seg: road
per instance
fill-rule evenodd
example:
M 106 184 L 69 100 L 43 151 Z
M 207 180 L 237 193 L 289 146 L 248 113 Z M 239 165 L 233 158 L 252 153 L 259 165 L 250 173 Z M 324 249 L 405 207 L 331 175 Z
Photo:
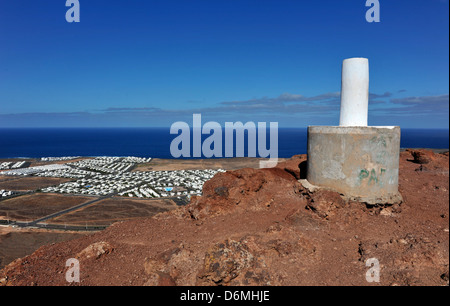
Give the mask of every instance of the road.
M 55 218 L 64 214 L 66 214 L 75 211 L 79 209 L 90 205 L 96 202 L 109 198 L 113 196 L 113 194 L 97 198 L 93 200 L 73 207 L 54 213 L 39 219 L 30 222 L 18 223 L 16 224 L 22 227 L 42 227 L 38 225 L 41 223 L 44 221 Z

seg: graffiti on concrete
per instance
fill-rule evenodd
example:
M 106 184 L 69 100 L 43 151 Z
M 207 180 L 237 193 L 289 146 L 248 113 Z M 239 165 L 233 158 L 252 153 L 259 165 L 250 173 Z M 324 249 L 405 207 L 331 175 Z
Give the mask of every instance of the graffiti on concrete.
M 386 171 L 386 169 L 382 168 L 381 168 L 378 174 L 375 169 L 367 170 L 368 169 L 363 169 L 360 171 L 359 178 L 361 182 L 367 179 L 368 179 L 368 183 L 369 185 L 374 184 L 378 184 L 381 186 L 383 185 L 383 181 L 382 178 Z

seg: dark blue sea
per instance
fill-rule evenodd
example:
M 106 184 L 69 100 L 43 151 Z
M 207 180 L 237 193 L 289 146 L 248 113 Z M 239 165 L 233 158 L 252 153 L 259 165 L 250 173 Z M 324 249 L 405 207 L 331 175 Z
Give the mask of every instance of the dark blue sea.
M 173 158 L 170 152 L 170 144 L 177 135 L 171 135 L 168 128 L 42 128 L 1 128 L 0 133 L 0 158 L 27 157 L 31 158 L 69 156 L 129 156 L 163 158 Z M 421 129 L 402 129 L 401 142 L 401 148 L 422 148 L 445 149 L 449 148 L 449 130 Z M 307 149 L 307 128 L 280 128 L 278 132 L 279 157 L 290 157 L 296 154 L 305 154 Z M 269 138 L 266 145 L 269 149 Z M 245 156 L 249 155 L 246 150 Z M 202 137 L 207 138 L 208 134 Z

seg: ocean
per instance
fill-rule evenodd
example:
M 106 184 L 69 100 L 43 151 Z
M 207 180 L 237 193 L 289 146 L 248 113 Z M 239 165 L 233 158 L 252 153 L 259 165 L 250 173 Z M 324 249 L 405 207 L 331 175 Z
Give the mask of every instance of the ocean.
M 171 135 L 168 128 L 0 128 L 0 158 L 32 158 L 70 156 L 130 156 L 160 158 L 173 158 L 170 152 L 170 144 L 177 135 Z M 402 129 L 401 142 L 401 148 L 422 148 L 449 149 L 449 130 L 425 129 Z M 305 154 L 307 149 L 307 128 L 280 128 L 278 132 L 278 150 L 280 158 L 287 158 L 297 154 Z M 266 144 L 269 148 L 269 138 Z M 209 136 L 204 134 L 203 139 Z M 245 156 L 249 155 L 245 150 Z

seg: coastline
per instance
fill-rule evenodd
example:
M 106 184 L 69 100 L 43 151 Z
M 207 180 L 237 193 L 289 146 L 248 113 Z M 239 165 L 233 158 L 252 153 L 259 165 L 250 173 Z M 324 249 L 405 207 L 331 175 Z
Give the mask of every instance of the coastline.
M 268 158 L 256 157 L 223 157 L 201 158 L 160 158 L 156 157 L 153 159 L 172 161 L 181 161 L 186 160 L 184 161 L 215 160 L 219 160 L 240 159 L 251 159 L 264 160 L 268 160 Z M 407 150 L 429 150 L 435 153 L 442 153 L 450 151 L 450 148 L 439 148 L 417 147 L 401 147 L 399 151 L 403 152 Z M 0 157 L 0 162 L 3 161 L 16 160 L 21 159 L 34 160 L 38 161 L 43 157 Z M 112 155 L 94 155 L 90 156 L 77 156 L 81 159 L 103 157 L 105 156 L 110 157 L 116 157 L 123 158 L 129 156 L 123 155 L 124 156 Z M 291 157 L 281 157 L 279 159 L 288 159 Z M 53 157 L 59 157 L 58 155 Z

